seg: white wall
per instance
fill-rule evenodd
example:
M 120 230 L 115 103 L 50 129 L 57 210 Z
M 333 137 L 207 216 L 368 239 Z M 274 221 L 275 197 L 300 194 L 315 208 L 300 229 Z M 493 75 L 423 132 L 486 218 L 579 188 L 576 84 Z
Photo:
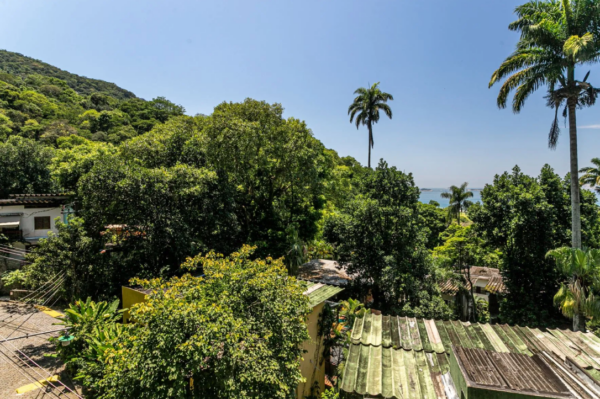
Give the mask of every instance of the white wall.
M 62 222 L 61 206 L 53 208 L 31 208 L 25 209 L 25 205 L 12 205 L 10 206 L 0 206 L 0 215 L 10 213 L 22 213 L 20 220 L 20 228 L 23 232 L 23 238 L 25 239 L 35 237 L 47 237 L 49 231 L 57 232 L 55 224 L 55 220 L 58 216 Z M 50 230 L 35 230 L 34 217 L 49 216 L 50 218 Z

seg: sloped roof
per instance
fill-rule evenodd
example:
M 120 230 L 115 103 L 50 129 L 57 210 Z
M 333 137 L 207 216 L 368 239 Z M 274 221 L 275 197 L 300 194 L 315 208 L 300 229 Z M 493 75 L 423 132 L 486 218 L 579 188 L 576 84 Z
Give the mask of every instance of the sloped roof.
M 494 294 L 502 294 L 506 293 L 506 288 L 504 284 L 503 278 L 498 268 L 493 268 L 477 266 L 470 266 L 471 283 L 475 286 L 479 280 L 488 282 L 484 288 L 487 292 Z M 443 293 L 450 295 L 455 295 L 459 290 L 459 282 L 455 279 L 450 279 L 440 284 L 440 288 Z M 466 271 L 462 273 L 465 283 L 467 279 L 467 273 Z
M 351 335 L 351 344 L 341 387 L 346 391 L 390 398 L 413 397 L 397 395 L 398 385 L 418 383 L 422 387 L 432 386 L 437 396 L 426 396 L 436 398 L 452 398 L 453 383 L 449 377 L 447 363 L 439 358 L 449 355 L 453 346 L 471 349 L 480 349 L 498 353 L 513 353 L 529 356 L 540 355 L 573 391 L 588 383 L 584 381 L 586 377 L 599 387 L 598 396 L 579 395 L 583 397 L 600 397 L 600 339 L 591 333 L 573 332 L 569 330 L 554 330 L 542 331 L 538 329 L 518 326 L 465 323 L 458 321 L 427 320 L 404 317 L 394 317 L 369 314 L 356 320 Z M 395 367 L 400 367 L 402 375 L 396 375 Z M 579 376 L 574 369 L 582 370 Z M 401 357 L 394 352 L 403 352 Z M 566 367 L 565 363 L 570 363 L 572 367 Z M 389 359 L 401 362 L 397 364 Z
M 478 349 L 470 349 L 459 347 L 453 347 L 455 357 L 462 373 L 462 377 L 468 381 L 469 386 L 491 389 L 497 391 L 526 393 L 543 395 L 547 397 L 572 397 L 568 388 L 555 374 L 543 359 L 541 353 L 530 357 L 526 355 L 513 353 L 500 353 Z
M 337 261 L 321 259 L 315 259 L 300 266 L 299 268 L 298 277 L 303 280 L 322 283 L 339 286 L 345 286 L 351 279 L 346 272 L 346 267 L 338 263 Z
M 58 203 L 62 203 L 69 198 L 69 194 L 65 193 L 54 193 L 52 194 L 9 194 L 9 199 L 0 199 L 0 205 L 53 205 Z
M 321 283 L 307 282 L 307 289 L 304 293 L 304 295 L 307 295 L 309 299 L 309 305 L 313 307 L 331 298 L 345 289 L 338 287 Z

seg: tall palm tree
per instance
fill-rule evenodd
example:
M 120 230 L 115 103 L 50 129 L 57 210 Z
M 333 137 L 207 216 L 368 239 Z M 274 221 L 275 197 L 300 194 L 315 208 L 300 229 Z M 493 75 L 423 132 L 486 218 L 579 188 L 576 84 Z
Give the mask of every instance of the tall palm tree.
M 554 302 L 565 316 L 573 319 L 573 331 L 585 331 L 585 317 L 591 318 L 600 317 L 600 299 L 593 294 L 600 288 L 600 250 L 583 250 L 576 248 L 563 247 L 548 252 L 547 257 L 554 259 L 559 270 L 567 279 L 561 286 L 554 298 Z
M 473 193 L 467 190 L 468 183 L 466 182 L 459 187 L 453 185 L 449 188 L 449 192 L 445 192 L 441 193 L 441 197 L 451 200 L 447 209 L 448 213 L 448 220 L 449 224 L 453 219 L 456 219 L 458 224 L 460 224 L 460 217 L 462 212 L 466 211 L 468 207 L 473 203 L 467 199 L 473 197 Z
M 357 96 L 349 107 L 348 112 L 351 124 L 356 115 L 355 123 L 358 130 L 360 124 L 368 126 L 369 136 L 368 168 L 371 168 L 371 149 L 374 145 L 373 133 L 372 131 L 373 125 L 379 121 L 380 117 L 379 111 L 382 110 L 391 120 L 392 116 L 392 111 L 386 101 L 393 100 L 393 95 L 381 91 L 379 88 L 379 81 L 368 88 L 361 87 L 354 92 Z
M 579 171 L 585 174 L 581 176 L 580 181 L 582 185 L 587 184 L 591 187 L 595 189 L 600 194 L 600 158 L 594 158 L 590 161 L 596 166 L 592 167 L 584 167 Z
M 493 74 L 489 83 L 490 87 L 507 77 L 499 92 L 497 103 L 500 108 L 505 108 L 509 94 L 515 89 L 512 105 L 514 113 L 520 112 L 527 98 L 540 87 L 547 87 L 547 104 L 555 110 L 555 117 L 551 126 L 548 141 L 551 150 L 556 147 L 560 131 L 558 121 L 558 110 L 565 104 L 563 115 L 569 122 L 572 225 L 572 247 L 581 249 L 580 191 L 578 173 L 576 109 L 594 104 L 599 91 L 587 83 L 588 73 L 583 80 L 576 80 L 575 75 L 576 66 L 593 63 L 600 61 L 600 5 L 597 0 L 553 0 L 541 1 L 533 0 L 516 8 L 517 20 L 509 25 L 509 29 L 520 32 L 521 36 L 514 53 L 509 56 Z

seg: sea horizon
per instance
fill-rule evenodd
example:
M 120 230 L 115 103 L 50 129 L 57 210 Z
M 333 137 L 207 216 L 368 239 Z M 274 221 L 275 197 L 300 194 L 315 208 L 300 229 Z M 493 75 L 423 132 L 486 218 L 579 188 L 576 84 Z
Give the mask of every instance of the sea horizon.
M 446 208 L 449 204 L 449 199 L 443 198 L 441 197 L 441 193 L 450 191 L 446 188 L 420 188 L 420 194 L 419 201 L 423 203 L 428 203 L 433 200 L 437 202 L 441 208 Z M 468 190 L 473 193 L 473 197 L 468 199 L 474 203 L 482 203 L 481 194 L 482 188 L 469 188 Z M 600 205 L 600 199 L 596 193 L 597 199 L 597 204 Z

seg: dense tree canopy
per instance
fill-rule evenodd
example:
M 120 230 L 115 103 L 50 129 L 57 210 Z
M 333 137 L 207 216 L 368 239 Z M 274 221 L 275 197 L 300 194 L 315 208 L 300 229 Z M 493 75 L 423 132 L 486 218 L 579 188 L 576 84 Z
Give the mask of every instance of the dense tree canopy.
M 372 291 L 377 309 L 420 317 L 447 317 L 451 313 L 442 300 L 437 287 L 436 272 L 426 248 L 427 232 L 420 224 L 419 206 L 418 202 L 419 190 L 414 184 L 412 175 L 407 175 L 382 161 L 377 168 L 363 177 L 360 183 L 359 196 L 349 202 L 346 207 L 326 220 L 324 230 L 324 237 L 335 246 L 341 260 L 347 262 L 348 272 L 357 276 L 354 280 L 355 287 L 363 296 Z
M 151 291 L 145 302 L 133 306 L 131 316 L 137 323 L 106 344 L 107 349 L 100 358 L 85 365 L 81 373 L 92 390 L 92 397 L 105 398 L 179 398 L 184 397 L 207 398 L 289 398 L 295 390 L 302 377 L 298 365 L 302 353 L 301 344 L 309 338 L 305 322 L 310 309 L 305 295 L 306 285 L 289 276 L 281 260 L 265 259 L 251 260 L 253 249 L 246 246 L 228 258 L 212 253 L 187 260 L 183 267 L 197 273 L 199 267 L 205 277 L 194 277 L 190 274 L 168 280 L 155 279 L 137 282 Z M 97 373 L 99 360 L 101 372 Z

